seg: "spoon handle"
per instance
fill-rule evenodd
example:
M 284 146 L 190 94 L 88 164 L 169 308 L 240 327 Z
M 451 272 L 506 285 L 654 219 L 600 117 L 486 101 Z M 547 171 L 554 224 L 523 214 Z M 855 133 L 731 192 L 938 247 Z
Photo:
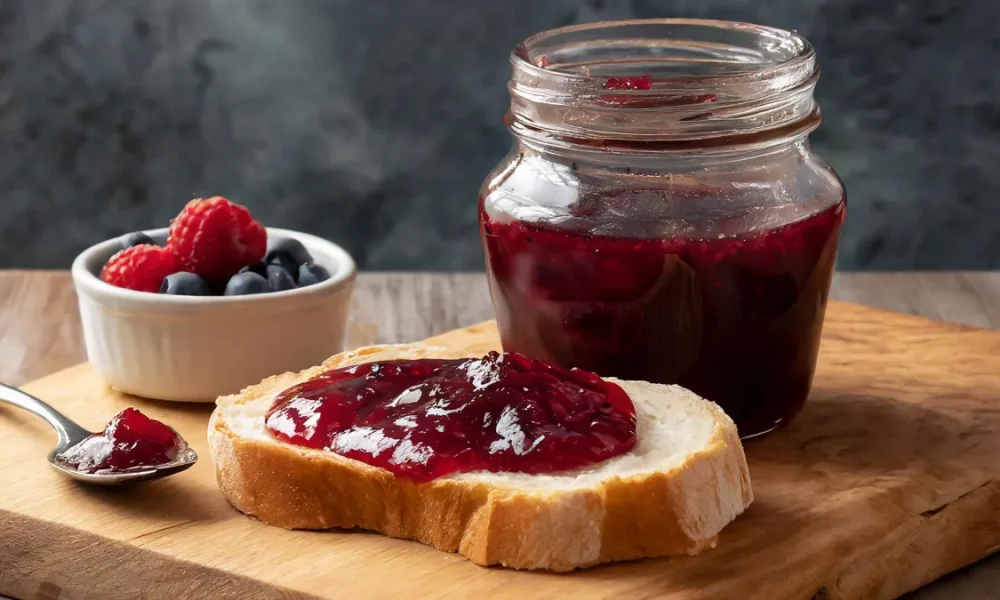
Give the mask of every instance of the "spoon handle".
M 56 430 L 59 440 L 59 446 L 77 442 L 92 434 L 78 425 L 60 413 L 50 405 L 16 388 L 0 383 L 0 402 L 4 402 L 26 410 L 42 418 Z

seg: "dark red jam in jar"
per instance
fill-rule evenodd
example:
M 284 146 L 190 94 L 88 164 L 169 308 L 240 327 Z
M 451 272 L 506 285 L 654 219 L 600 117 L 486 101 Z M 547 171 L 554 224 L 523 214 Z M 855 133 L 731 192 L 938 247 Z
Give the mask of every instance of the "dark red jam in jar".
M 549 473 L 589 466 L 630 451 L 636 443 L 636 416 L 632 401 L 620 387 L 589 372 L 556 367 L 512 353 L 492 353 L 480 359 L 425 359 L 381 361 L 331 370 L 280 393 L 266 416 L 266 428 L 279 440 L 311 448 L 326 450 L 388 470 L 399 477 L 422 481 L 469 471 Z
M 151 419 L 135 408 L 126 408 L 112 419 L 103 432 L 89 437 L 55 457 L 59 462 L 85 473 L 95 473 L 99 471 L 122 472 L 171 463 L 188 446 L 172 428 L 159 421 Z
M 526 40 L 513 53 L 512 103 L 507 121 L 516 139 L 513 150 L 485 181 L 478 210 L 491 292 L 504 349 L 568 367 L 577 367 L 608 376 L 682 385 L 723 406 L 745 437 L 759 435 L 791 420 L 806 401 L 812 380 L 845 205 L 843 187 L 834 172 L 810 150 L 805 136 L 819 124 L 819 111 L 811 96 L 817 73 L 812 47 L 796 34 L 758 26 L 708 21 L 664 20 L 594 24 L 544 32 Z

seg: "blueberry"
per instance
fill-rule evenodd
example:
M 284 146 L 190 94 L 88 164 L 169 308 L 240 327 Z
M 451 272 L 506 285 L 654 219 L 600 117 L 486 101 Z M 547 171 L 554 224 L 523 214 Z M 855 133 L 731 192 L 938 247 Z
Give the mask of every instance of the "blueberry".
M 293 238 L 270 238 L 264 260 L 265 263 L 279 265 L 289 272 L 293 279 L 297 281 L 300 266 L 313 262 L 313 257 L 301 242 Z
M 293 289 L 297 287 L 296 282 L 288 271 L 280 265 L 272 264 L 274 265 L 268 265 L 266 269 L 268 286 L 270 290 L 275 292 Z
M 179 272 L 170 275 L 165 278 L 162 283 L 159 292 L 171 295 L 204 296 L 210 295 L 211 291 L 206 281 L 194 273 L 186 272 Z
M 249 272 L 239 273 L 230 278 L 225 288 L 224 295 L 230 296 L 256 294 L 265 293 L 269 291 L 267 279 L 256 273 L 247 271 Z
M 157 245 L 149 236 L 142 232 L 134 232 L 122 236 L 119 238 L 119 242 L 121 249 L 126 249 L 134 246 L 143 245 Z
M 328 270 L 321 265 L 314 263 L 306 263 L 299 266 L 299 273 L 298 282 L 301 287 L 315 284 L 326 280 L 330 278 L 330 274 Z
M 273 256 L 271 260 L 268 264 L 278 266 L 287 272 L 292 276 L 293 280 L 297 281 L 300 263 L 295 262 L 291 255 L 280 253 Z
M 252 265 L 245 266 L 238 271 L 238 273 L 253 272 L 266 278 L 267 276 L 267 269 L 268 265 L 265 261 L 261 261 Z
M 301 242 L 293 238 L 270 238 L 268 241 L 264 262 L 271 264 L 274 263 L 279 256 L 283 255 L 293 263 L 296 270 L 300 265 L 312 262 L 313 258 L 309 252 Z

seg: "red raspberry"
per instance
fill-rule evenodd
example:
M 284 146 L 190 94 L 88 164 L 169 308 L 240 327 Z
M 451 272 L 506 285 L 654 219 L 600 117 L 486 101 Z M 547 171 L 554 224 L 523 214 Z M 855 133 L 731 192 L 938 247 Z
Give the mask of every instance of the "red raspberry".
M 222 285 L 241 268 L 259 262 L 266 252 L 267 235 L 265 228 L 253 218 L 245 207 L 232 203 L 225 198 L 217 196 L 212 198 L 191 200 L 171 223 L 167 246 L 179 260 L 183 270 L 193 272 L 212 284 Z
M 151 245 L 140 245 L 121 250 L 110 258 L 103 268 L 100 276 L 101 280 L 118 287 L 147 292 L 158 292 L 164 278 L 178 271 L 180 267 L 175 256 L 167 248 Z

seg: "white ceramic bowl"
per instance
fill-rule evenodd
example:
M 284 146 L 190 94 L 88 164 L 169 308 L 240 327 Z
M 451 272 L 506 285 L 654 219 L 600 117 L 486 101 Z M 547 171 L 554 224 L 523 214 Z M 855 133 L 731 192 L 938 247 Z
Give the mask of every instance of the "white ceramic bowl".
M 72 273 L 78 299 L 88 357 L 95 371 L 114 387 L 126 393 L 159 400 L 209 402 L 219 396 L 234 393 L 271 375 L 307 368 L 344 349 L 348 311 L 356 272 L 355 263 L 346 251 L 335 244 L 312 235 L 268 227 L 269 236 L 294 237 L 303 243 L 318 263 L 330 270 L 331 279 L 311 286 L 275 293 L 230 297 L 172 296 L 140 292 L 115 287 L 98 279 L 103 265 L 119 248 L 117 238 L 103 242 L 83 251 L 73 262 Z M 168 229 L 146 231 L 157 242 L 163 244 Z

